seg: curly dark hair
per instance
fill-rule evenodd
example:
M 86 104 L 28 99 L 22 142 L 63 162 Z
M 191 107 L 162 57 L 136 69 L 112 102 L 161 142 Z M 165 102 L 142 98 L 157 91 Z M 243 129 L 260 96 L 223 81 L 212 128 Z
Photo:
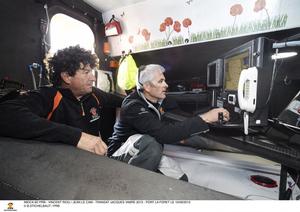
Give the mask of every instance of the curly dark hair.
M 62 81 L 60 74 L 62 72 L 67 72 L 70 76 L 74 76 L 75 75 L 77 70 L 80 69 L 80 63 L 81 63 L 85 66 L 89 64 L 91 68 L 97 67 L 96 66 L 97 61 L 96 56 L 94 56 L 91 52 L 91 51 L 86 50 L 78 45 L 74 46 L 71 46 L 63 49 L 56 52 L 53 57 L 49 58 L 48 61 L 49 72 L 51 80 L 54 86 L 58 86 L 61 85 Z

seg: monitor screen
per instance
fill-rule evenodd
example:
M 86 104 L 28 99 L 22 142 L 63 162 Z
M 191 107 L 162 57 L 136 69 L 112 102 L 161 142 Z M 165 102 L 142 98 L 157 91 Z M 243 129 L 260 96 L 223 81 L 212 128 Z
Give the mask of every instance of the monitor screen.
M 249 49 L 246 49 L 246 50 L 240 53 L 233 55 L 229 57 L 225 58 L 224 62 L 225 66 L 225 76 L 224 89 L 227 90 L 232 90 L 236 91 L 238 87 L 238 85 L 240 74 L 242 70 L 250 67 L 249 58 L 250 57 L 249 53 Z
M 219 87 L 223 85 L 223 59 L 217 59 L 211 62 L 207 65 L 207 87 Z
M 212 64 L 208 66 L 208 71 L 209 69 L 208 76 L 208 84 L 212 84 L 212 85 L 216 84 L 216 63 L 212 63 Z

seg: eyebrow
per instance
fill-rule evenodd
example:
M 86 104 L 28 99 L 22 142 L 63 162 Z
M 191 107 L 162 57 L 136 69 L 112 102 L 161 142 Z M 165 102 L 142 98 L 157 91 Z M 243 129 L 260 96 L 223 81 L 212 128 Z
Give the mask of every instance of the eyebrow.
M 94 70 L 90 67 L 85 66 L 82 68 L 79 69 L 82 70 L 87 71 L 91 71 Z
M 77 71 L 83 74 L 85 74 L 87 72 L 92 72 L 92 69 L 88 70 L 90 69 L 80 69 Z

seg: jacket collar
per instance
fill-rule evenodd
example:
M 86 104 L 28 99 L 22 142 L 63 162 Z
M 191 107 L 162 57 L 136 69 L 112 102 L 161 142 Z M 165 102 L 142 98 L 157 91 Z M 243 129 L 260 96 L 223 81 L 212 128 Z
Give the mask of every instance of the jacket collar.
M 148 108 L 149 108 L 155 111 L 155 112 L 158 116 L 160 120 L 161 119 L 161 115 L 158 109 L 161 105 L 162 101 L 159 101 L 158 104 L 158 108 L 155 107 L 150 101 L 146 99 L 143 93 L 144 92 L 142 92 L 139 90 L 136 91 L 139 97 L 147 104 Z
M 63 97 L 65 97 L 74 101 L 78 102 L 82 102 L 84 101 L 91 96 L 91 93 L 85 95 L 79 100 L 76 98 L 71 90 L 67 88 L 58 88 L 58 90 L 62 93 Z

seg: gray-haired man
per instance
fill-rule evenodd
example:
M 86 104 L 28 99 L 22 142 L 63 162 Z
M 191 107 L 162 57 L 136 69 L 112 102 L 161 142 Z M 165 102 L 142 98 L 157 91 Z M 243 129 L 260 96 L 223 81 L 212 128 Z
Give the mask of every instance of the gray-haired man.
M 187 180 L 187 176 L 183 173 L 178 165 L 172 159 L 162 155 L 163 148 L 163 144 L 169 144 L 176 143 L 198 133 L 202 133 L 208 131 L 208 127 L 207 123 L 218 121 L 218 113 L 222 112 L 224 116 L 225 121 L 229 119 L 229 115 L 228 111 L 222 108 L 213 109 L 201 115 L 186 119 L 185 121 L 173 124 L 164 123 L 161 119 L 161 110 L 163 107 L 163 101 L 166 97 L 166 93 L 168 86 L 165 80 L 164 74 L 165 69 L 161 66 L 156 64 L 151 64 L 139 67 L 139 74 L 137 78 L 137 90 L 125 98 L 122 104 L 120 118 L 114 127 L 114 132 L 110 140 L 108 151 L 108 155 L 113 158 L 143 168 L 154 171 L 159 171 L 168 176 L 178 179 Z

